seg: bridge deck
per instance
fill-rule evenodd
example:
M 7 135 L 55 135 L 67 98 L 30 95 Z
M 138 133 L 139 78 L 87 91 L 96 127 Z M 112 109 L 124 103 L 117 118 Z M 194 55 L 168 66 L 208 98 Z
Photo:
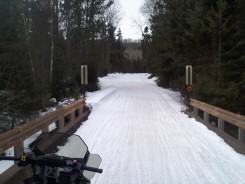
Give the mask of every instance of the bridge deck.
M 145 74 L 132 75 L 114 74 L 101 79 L 102 91 L 89 96 L 87 101 L 93 105 L 93 110 L 88 120 L 76 133 L 80 135 L 88 145 L 91 152 L 98 153 L 103 159 L 101 166 L 104 170 L 103 174 L 97 175 L 92 181 L 99 184 L 139 184 L 144 183 L 157 184 L 172 183 L 185 184 L 228 183 L 245 183 L 245 156 L 237 153 L 229 146 L 216 134 L 208 129 L 203 125 L 181 112 L 182 105 L 179 102 L 177 94 L 161 88 L 157 87 L 152 80 L 148 80 Z

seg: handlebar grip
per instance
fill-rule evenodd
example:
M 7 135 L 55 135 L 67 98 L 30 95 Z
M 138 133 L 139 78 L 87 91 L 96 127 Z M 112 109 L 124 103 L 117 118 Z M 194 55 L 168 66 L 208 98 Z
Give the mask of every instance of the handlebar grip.
M 15 161 L 20 161 L 20 157 L 6 156 L 0 156 L 0 160 L 4 160 Z
M 101 173 L 103 172 L 103 170 L 98 168 L 91 167 L 87 166 L 83 166 L 83 170 L 92 171 L 92 172 Z

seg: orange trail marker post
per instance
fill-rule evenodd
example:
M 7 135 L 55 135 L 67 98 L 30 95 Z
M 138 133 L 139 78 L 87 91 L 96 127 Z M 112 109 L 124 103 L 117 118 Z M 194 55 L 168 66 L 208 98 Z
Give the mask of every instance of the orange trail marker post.
M 190 102 L 191 94 L 193 89 L 192 84 L 193 84 L 192 81 L 193 77 L 192 76 L 192 65 L 186 65 L 186 84 L 187 88 L 186 88 L 188 92 L 188 103 L 187 101 L 188 105 L 187 103 L 188 107 L 189 112 L 190 110 Z
M 189 85 L 187 88 L 187 89 L 190 93 L 193 89 L 192 85 Z
M 187 87 L 188 85 L 192 85 L 192 66 L 191 65 L 187 65 L 186 68 L 186 83 Z

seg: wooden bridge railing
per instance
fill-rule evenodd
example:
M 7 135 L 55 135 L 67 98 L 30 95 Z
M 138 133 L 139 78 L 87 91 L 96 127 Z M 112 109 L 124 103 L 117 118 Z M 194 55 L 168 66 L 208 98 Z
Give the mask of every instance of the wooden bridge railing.
M 59 132 L 65 132 L 77 123 L 83 116 L 83 108 L 85 104 L 85 100 L 80 100 L 78 101 L 73 103 L 69 105 L 47 114 L 31 122 L 29 122 L 23 125 L 12 130 L 6 132 L 0 135 L 0 153 L 2 153 L 8 149 L 9 148 L 14 147 L 15 153 L 16 156 L 21 154 L 24 150 L 23 149 L 23 141 L 28 138 L 30 137 L 37 132 L 42 131 L 47 132 L 49 127 L 52 123 L 56 123 Z
M 220 108 L 213 106 L 197 100 L 193 99 L 190 100 L 190 104 L 194 109 L 194 115 L 197 116 L 201 117 L 205 122 L 211 123 L 217 126 L 220 130 L 225 131 L 225 127 L 230 124 L 238 128 L 238 133 L 237 137 L 239 141 L 244 143 L 245 141 L 245 116 L 244 116 L 230 112 Z M 214 119 L 218 120 L 217 121 L 216 123 Z
M 24 141 L 36 133 L 40 131 L 44 132 L 48 132 L 51 124 L 55 123 L 57 128 L 54 130 L 60 132 L 67 132 L 75 127 L 80 126 L 81 122 L 89 113 L 89 111 L 84 111 L 85 101 L 86 100 L 82 99 L 59 109 L 53 112 L 51 112 L 31 122 L 25 124 L 12 130 L 6 132 L 0 135 L 0 154 L 3 153 L 10 148 L 14 147 L 14 156 L 20 156 L 24 151 Z M 0 181 L 6 180 L 7 177 L 16 173 L 20 169 L 14 165 L 0 175 Z

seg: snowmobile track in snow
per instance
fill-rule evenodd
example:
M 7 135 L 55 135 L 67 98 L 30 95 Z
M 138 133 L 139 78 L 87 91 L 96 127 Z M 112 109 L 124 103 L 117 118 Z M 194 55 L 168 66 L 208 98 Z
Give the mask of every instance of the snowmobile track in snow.
M 237 153 L 229 146 L 216 134 L 208 129 L 203 125 L 192 118 L 192 120 L 180 110 L 184 107 L 179 102 L 179 94 L 156 86 L 154 79 L 148 79 L 148 74 L 111 74 L 106 77 L 100 79 L 102 90 L 94 93 L 88 94 L 87 103 L 91 103 L 93 109 L 87 121 L 75 132 L 82 137 L 91 151 L 99 154 L 102 158 L 102 163 L 100 167 L 103 168 L 103 174 L 95 176 L 91 183 L 102 184 L 236 184 L 245 184 L 245 156 Z M 106 96 L 105 91 L 109 91 Z

